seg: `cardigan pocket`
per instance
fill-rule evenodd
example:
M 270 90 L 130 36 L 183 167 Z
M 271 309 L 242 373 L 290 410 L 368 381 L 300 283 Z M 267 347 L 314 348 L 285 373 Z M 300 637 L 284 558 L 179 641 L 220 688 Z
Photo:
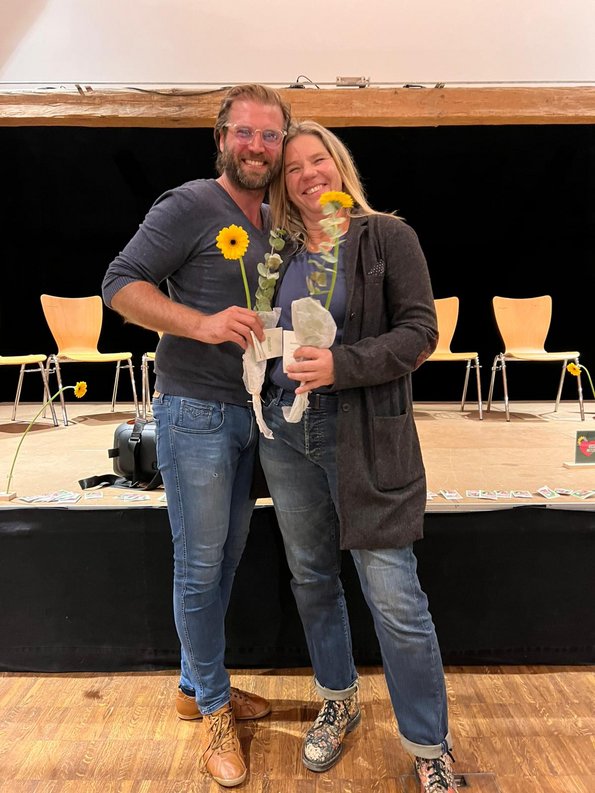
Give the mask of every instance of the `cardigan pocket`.
M 375 468 L 377 487 L 382 491 L 401 489 L 418 480 L 424 473 L 423 458 L 411 411 L 398 416 L 380 417 L 374 417 L 373 421 Z

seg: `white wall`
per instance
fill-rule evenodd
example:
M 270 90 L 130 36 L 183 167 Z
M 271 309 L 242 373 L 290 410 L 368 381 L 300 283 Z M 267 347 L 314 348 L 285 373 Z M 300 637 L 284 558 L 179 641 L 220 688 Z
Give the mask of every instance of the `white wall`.
M 369 76 L 372 85 L 415 83 L 567 82 L 583 84 L 595 81 L 595 0 L 290 0 L 72 0 L 0 0 L 0 82 L 5 83 L 105 83 L 131 85 L 146 83 L 222 85 L 250 81 L 286 86 L 303 74 L 319 85 L 334 85 L 337 75 Z

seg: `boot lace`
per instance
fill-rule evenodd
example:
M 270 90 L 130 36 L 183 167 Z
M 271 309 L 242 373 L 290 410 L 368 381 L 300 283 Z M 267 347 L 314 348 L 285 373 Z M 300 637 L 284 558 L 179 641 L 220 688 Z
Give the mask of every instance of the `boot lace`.
M 349 720 L 349 714 L 347 702 L 331 700 L 326 700 L 315 721 L 312 727 L 319 727 L 325 725 L 330 725 L 342 729 Z
M 235 750 L 235 736 L 233 712 L 231 708 L 214 717 L 208 717 L 208 729 L 211 734 L 208 747 L 208 750 L 226 752 Z
M 450 751 L 448 751 L 440 757 L 435 759 L 428 759 L 418 758 L 418 770 L 421 772 L 419 777 L 425 777 L 424 782 L 425 782 L 424 793 L 444 793 L 444 791 L 456 791 L 453 773 L 445 758 L 448 756 L 452 762 L 454 759 Z

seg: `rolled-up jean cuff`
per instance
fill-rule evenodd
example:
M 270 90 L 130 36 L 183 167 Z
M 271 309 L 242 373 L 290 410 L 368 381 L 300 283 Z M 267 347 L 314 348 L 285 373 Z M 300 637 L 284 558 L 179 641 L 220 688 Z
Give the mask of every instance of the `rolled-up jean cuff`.
M 406 751 L 418 757 L 426 759 L 436 759 L 446 752 L 452 749 L 451 735 L 449 731 L 442 743 L 437 745 L 422 745 L 414 743 L 401 734 L 399 736 L 402 744 Z
M 336 701 L 343 701 L 355 694 L 358 688 L 358 680 L 356 679 L 351 686 L 343 690 L 335 690 L 326 688 L 321 685 L 315 677 L 314 682 L 317 693 L 325 699 Z

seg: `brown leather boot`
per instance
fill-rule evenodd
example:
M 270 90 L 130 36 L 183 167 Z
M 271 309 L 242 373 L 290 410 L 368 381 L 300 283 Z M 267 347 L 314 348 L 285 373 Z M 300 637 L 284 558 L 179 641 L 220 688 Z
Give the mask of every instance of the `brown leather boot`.
M 236 730 L 234 715 L 231 703 L 227 703 L 218 710 L 203 717 L 199 743 L 200 759 L 204 768 L 216 782 L 225 787 L 231 787 L 241 784 L 246 777 L 247 772 Z
M 235 720 L 259 719 L 271 712 L 271 705 L 267 700 L 255 694 L 231 687 L 230 694 Z M 193 720 L 203 718 L 197 704 L 195 698 L 186 694 L 178 688 L 175 705 L 178 717 L 184 720 Z

